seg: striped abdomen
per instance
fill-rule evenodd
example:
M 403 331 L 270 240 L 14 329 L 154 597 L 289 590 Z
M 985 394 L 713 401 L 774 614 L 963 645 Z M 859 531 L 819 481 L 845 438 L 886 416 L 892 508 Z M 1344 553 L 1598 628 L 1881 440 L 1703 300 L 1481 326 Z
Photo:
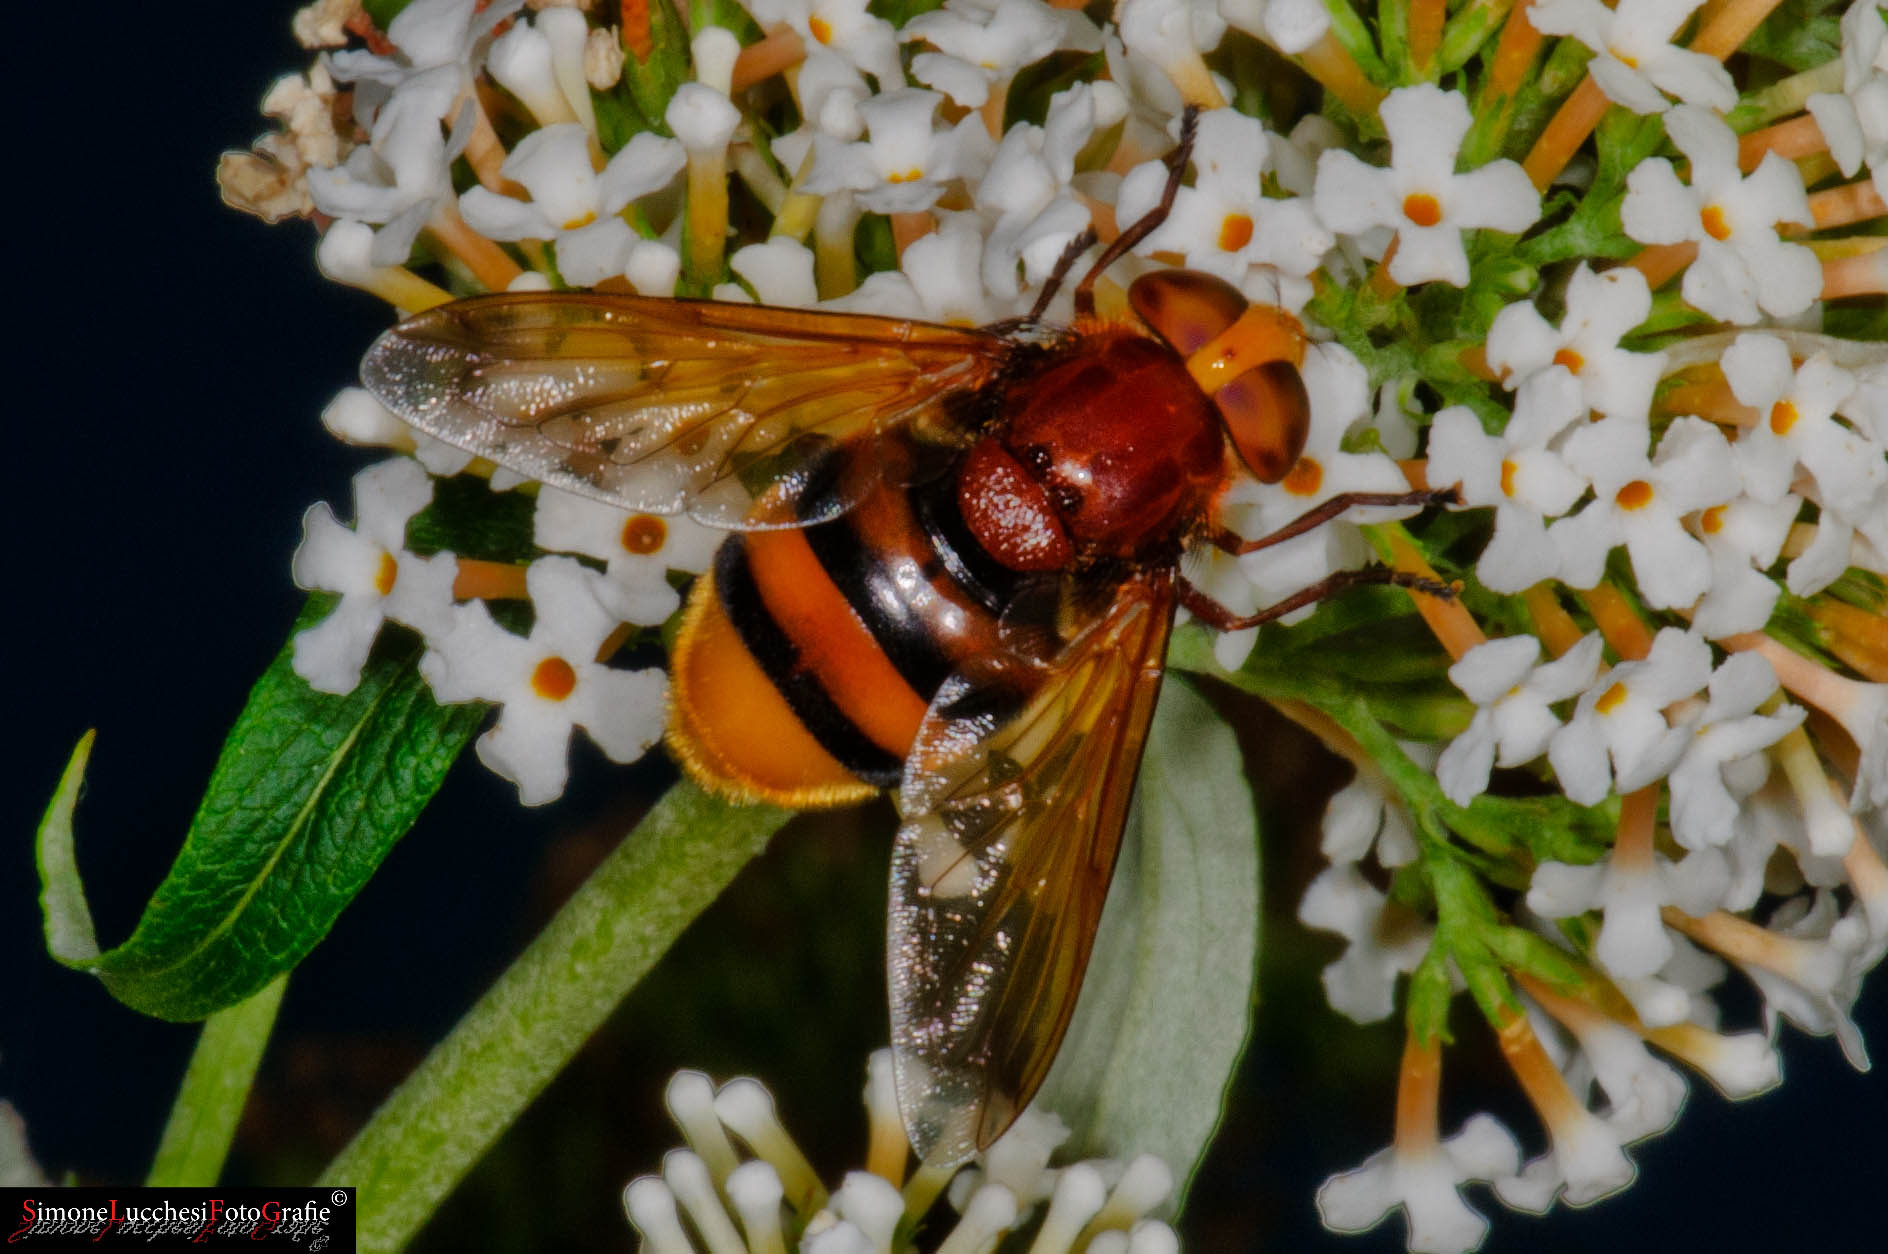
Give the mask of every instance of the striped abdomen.
M 957 508 L 954 474 L 909 486 L 881 479 L 851 510 L 835 520 L 806 527 L 733 533 L 719 550 L 711 575 L 697 580 L 675 649 L 669 741 L 692 777 L 710 790 L 799 808 L 856 800 L 897 783 L 925 710 L 945 679 L 966 659 L 995 651 L 999 619 L 1024 577 L 995 563 L 971 537 Z M 798 512 L 817 515 L 821 489 L 816 483 L 804 493 Z M 833 475 L 844 472 L 850 452 L 842 446 L 830 460 Z

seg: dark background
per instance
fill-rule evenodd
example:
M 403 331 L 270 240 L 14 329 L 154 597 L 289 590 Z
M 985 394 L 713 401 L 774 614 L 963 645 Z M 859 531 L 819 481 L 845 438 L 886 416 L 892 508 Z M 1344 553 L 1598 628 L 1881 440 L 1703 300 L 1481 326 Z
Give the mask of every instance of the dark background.
M 326 498 L 347 514 L 348 478 L 373 457 L 327 438 L 316 417 L 388 314 L 376 300 L 317 278 L 307 224 L 269 227 L 219 206 L 212 176 L 217 155 L 263 130 L 256 106 L 272 77 L 306 63 L 288 35 L 290 3 L 19 10 L 6 53 L 12 112 L 9 253 L 14 265 L 11 413 L 15 545 L 7 612 L 11 766 L 0 852 L 0 1093 L 20 1107 L 42 1164 L 90 1183 L 141 1180 L 196 1029 L 143 1019 L 43 955 L 31 834 L 75 740 L 89 726 L 100 731 L 78 823 L 79 856 L 104 943 L 123 938 L 180 841 L 225 731 L 299 608 L 287 570 L 305 507 Z M 865 1054 L 882 1039 L 881 910 L 890 811 L 882 805 L 796 824 L 702 922 L 452 1199 L 420 1244 L 424 1249 L 629 1249 L 617 1190 L 679 1140 L 660 1113 L 662 1083 L 678 1065 L 766 1078 L 829 1181 L 861 1158 L 865 1136 L 857 1102 Z M 293 980 L 226 1178 L 235 1183 L 304 1183 L 500 970 L 667 780 L 663 762 L 615 769 L 582 751 L 565 801 L 533 812 L 467 757 L 438 800 Z M 1254 729 L 1255 771 L 1274 812 L 1268 856 L 1268 958 L 1256 1043 L 1184 1228 L 1198 1249 L 1401 1250 L 1400 1218 L 1359 1239 L 1320 1230 L 1310 1198 L 1317 1182 L 1388 1141 L 1398 1040 L 1391 1028 L 1356 1029 L 1322 1009 L 1315 972 L 1336 950 L 1288 920 L 1314 859 L 1309 827 L 1342 769 L 1255 711 L 1236 707 Z M 1881 1182 L 1888 1177 L 1888 1080 L 1851 1073 L 1832 1043 L 1786 1033 L 1784 1088 L 1739 1106 L 1700 1091 L 1673 1133 L 1636 1149 L 1642 1179 L 1622 1197 L 1539 1221 L 1497 1211 L 1490 1249 L 1877 1247 Z M 1518 1132 L 1534 1128 L 1480 1027 L 1464 1021 L 1448 1084 L 1452 1129 L 1469 1110 L 1495 1105 Z M 1859 1012 L 1877 1050 L 1888 1049 L 1888 996 L 1873 987 Z

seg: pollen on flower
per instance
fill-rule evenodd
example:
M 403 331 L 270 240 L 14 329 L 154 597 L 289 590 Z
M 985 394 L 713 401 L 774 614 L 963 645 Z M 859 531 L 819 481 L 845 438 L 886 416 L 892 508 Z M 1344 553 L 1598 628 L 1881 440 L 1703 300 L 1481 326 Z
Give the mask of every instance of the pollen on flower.
M 569 697 L 576 687 L 576 675 L 570 664 L 560 657 L 552 655 L 541 660 L 532 673 L 531 686 L 536 695 L 548 701 L 561 701 Z
M 1316 459 L 1308 456 L 1300 459 L 1292 468 L 1280 485 L 1287 492 L 1297 496 L 1306 497 L 1316 495 L 1322 485 L 1324 475 L 1323 468 Z
M 1596 702 L 1594 708 L 1599 714 L 1609 714 L 1616 710 L 1629 696 L 1629 689 L 1623 682 L 1614 682 Z
M 1728 240 L 1733 233 L 1724 209 L 1720 205 L 1713 204 L 1705 207 L 1700 211 L 1700 219 L 1703 230 L 1713 239 L 1720 241 Z
M 1615 500 L 1622 509 L 1635 510 L 1643 508 L 1652 502 L 1656 494 L 1651 484 L 1644 480 L 1632 480 L 1618 490 Z
M 596 211 L 590 210 L 571 217 L 562 224 L 562 229 L 568 231 L 574 231 L 591 224 L 597 220 Z
M 889 173 L 886 177 L 887 182 L 895 184 L 903 184 L 917 182 L 923 179 L 923 171 L 915 166 L 904 171 Z
M 383 550 L 381 556 L 379 566 L 374 578 L 374 587 L 383 597 L 392 593 L 398 574 L 398 563 L 394 555 Z
M 648 514 L 638 514 L 628 517 L 623 526 L 621 536 L 622 547 L 630 554 L 647 555 L 660 551 L 667 539 L 668 525 L 661 517 Z
M 1774 404 L 1769 415 L 1769 426 L 1772 432 L 1780 436 L 1788 433 L 1796 424 L 1800 416 L 1798 409 L 1789 399 L 1783 399 Z
M 1578 375 L 1586 363 L 1581 354 L 1570 347 L 1563 347 L 1555 351 L 1551 359 L 1552 363 L 1565 367 L 1569 372 Z
M 1251 240 L 1254 230 L 1254 223 L 1249 215 L 1242 213 L 1233 213 L 1226 216 L 1222 221 L 1217 243 L 1221 249 L 1228 252 L 1235 252 L 1245 247 Z
M 808 21 L 809 31 L 818 42 L 823 45 L 830 45 L 833 35 L 831 24 L 822 17 L 816 15 L 810 17 Z
M 1402 206 L 1403 215 L 1417 226 L 1432 227 L 1441 222 L 1443 216 L 1441 206 L 1436 197 L 1427 193 L 1413 193 L 1405 197 Z
M 1708 534 L 1719 534 L 1725 526 L 1725 519 L 1727 506 L 1720 505 L 1709 508 L 1702 512 L 1699 519 L 1700 530 Z
M 1500 470 L 1500 490 L 1504 497 L 1513 498 L 1515 491 L 1518 467 L 1512 458 L 1504 458 L 1501 463 Z

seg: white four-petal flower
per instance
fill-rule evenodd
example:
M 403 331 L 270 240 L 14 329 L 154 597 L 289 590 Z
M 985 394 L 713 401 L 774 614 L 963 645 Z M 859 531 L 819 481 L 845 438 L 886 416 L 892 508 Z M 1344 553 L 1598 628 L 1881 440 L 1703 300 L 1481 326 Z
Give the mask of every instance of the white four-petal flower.
M 1747 178 L 1740 171 L 1737 136 L 1715 112 L 1682 104 L 1663 115 L 1668 136 L 1690 160 L 1689 183 L 1681 183 L 1671 161 L 1662 157 L 1643 161 L 1630 172 L 1620 217 L 1627 235 L 1644 244 L 1696 243 L 1699 253 L 1686 271 L 1680 290 L 1688 303 L 1713 317 L 1740 324 L 1755 323 L 1760 311 L 1782 319 L 1805 311 L 1822 290 L 1822 270 L 1813 252 L 1802 245 L 1784 242 L 1777 233 L 1781 224 L 1811 225 L 1811 216 L 1800 173 L 1791 162 L 1771 151 Z
M 571 122 L 540 127 L 523 138 L 512 150 L 501 167 L 503 174 L 530 193 L 529 203 L 473 186 L 460 197 L 460 209 L 468 224 L 495 240 L 555 240 L 559 273 L 572 285 L 589 286 L 624 273 L 637 238 L 618 212 L 634 200 L 667 186 L 684 167 L 687 158 L 679 141 L 646 131 L 633 137 L 599 173 L 591 164 L 589 135 L 581 123 Z
M 452 589 L 457 563 L 451 552 L 423 558 L 405 549 L 406 523 L 432 501 L 433 481 L 415 461 L 401 456 L 372 466 L 354 477 L 356 524 L 352 530 L 341 525 L 325 502 L 314 505 L 303 515 L 304 539 L 294 558 L 293 574 L 298 587 L 340 593 L 341 601 L 325 619 L 295 636 L 292 664 L 297 674 L 319 691 L 342 694 L 354 688 L 382 622 L 390 618 L 432 637 L 445 633 L 452 621 Z
M 1656 608 L 1688 608 L 1709 588 L 1711 568 L 1704 546 L 1683 528 L 1682 516 L 1735 499 L 1742 487 L 1728 443 L 1715 425 L 1692 416 L 1671 423 L 1652 458 L 1646 457 L 1647 425 L 1623 418 L 1609 418 L 1573 431 L 1562 446 L 1567 463 L 1591 481 L 1595 497 L 1578 513 L 1553 523 L 1548 533 L 1561 552 L 1560 579 L 1575 588 L 1592 588 L 1600 580 L 1608 552 L 1624 543 L 1632 559 L 1634 575 L 1647 603 Z
M 1620 0 L 1615 10 L 1595 0 L 1534 0 L 1527 11 L 1530 23 L 1543 33 L 1573 36 L 1596 53 L 1586 68 L 1610 100 L 1643 115 L 1668 109 L 1667 93 L 1683 102 L 1728 111 L 1736 105 L 1739 94 L 1728 72 L 1717 58 L 1676 46 L 1670 41 L 1704 0 Z
M 1551 705 L 1575 697 L 1592 683 L 1601 660 L 1602 640 L 1598 633 L 1590 633 L 1560 657 L 1539 666 L 1539 641 L 1529 634 L 1491 640 L 1471 649 L 1449 669 L 1449 677 L 1478 707 L 1468 727 L 1442 752 L 1435 774 L 1445 794 L 1458 805 L 1466 805 L 1486 788 L 1492 766 L 1517 767 L 1541 756 L 1561 724 Z
M 1526 174 L 1515 161 L 1497 160 L 1460 175 L 1454 169 L 1460 146 L 1473 120 L 1462 94 L 1425 84 L 1390 91 L 1379 111 L 1391 143 L 1391 167 L 1370 167 L 1346 150 L 1334 149 L 1320 155 L 1314 198 L 1318 215 L 1330 229 L 1353 235 L 1376 226 L 1397 231 L 1396 251 L 1389 263 L 1390 278 L 1406 286 L 1437 279 L 1460 288 L 1468 283 L 1469 267 L 1461 236 L 1467 229 L 1490 228 L 1512 233 L 1522 232 L 1540 216 L 1540 198 Z
M 569 557 L 546 557 L 531 564 L 525 577 L 535 616 L 530 636 L 522 638 L 497 625 L 481 601 L 456 607 L 452 627 L 422 658 L 419 669 L 440 702 L 487 701 L 502 706 L 498 722 L 476 742 L 480 759 L 496 773 L 517 783 L 522 804 L 540 805 L 558 798 L 568 778 L 568 746 L 574 728 L 581 726 L 613 762 L 632 762 L 660 737 L 665 717 L 666 678 L 660 670 L 622 671 L 597 661 L 598 650 L 619 624 L 598 598 L 596 585 L 604 578 Z
M 1636 353 L 1618 347 L 1621 337 L 1644 323 L 1651 310 L 1651 294 L 1643 274 L 1626 265 L 1595 274 L 1583 261 L 1569 278 L 1565 295 L 1565 313 L 1558 329 L 1546 321 L 1529 299 L 1506 306 L 1490 326 L 1486 342 L 1487 360 L 1509 390 L 1516 390 L 1537 373 L 1563 367 L 1578 381 L 1585 407 L 1605 416 L 1645 420 L 1667 360 L 1666 352 Z
M 1375 1226 L 1394 1209 L 1403 1208 L 1409 1221 L 1408 1249 L 1429 1254 L 1465 1254 L 1481 1245 L 1489 1223 L 1462 1199 L 1461 1186 L 1473 1181 L 1502 1179 L 1519 1168 L 1519 1147 L 1510 1133 L 1490 1115 L 1479 1114 L 1469 1119 L 1454 1137 L 1408 1151 L 1395 1145 L 1379 1151 L 1353 1170 L 1330 1177 L 1320 1187 L 1316 1198 L 1320 1216 L 1327 1227 L 1340 1232 L 1358 1232 Z

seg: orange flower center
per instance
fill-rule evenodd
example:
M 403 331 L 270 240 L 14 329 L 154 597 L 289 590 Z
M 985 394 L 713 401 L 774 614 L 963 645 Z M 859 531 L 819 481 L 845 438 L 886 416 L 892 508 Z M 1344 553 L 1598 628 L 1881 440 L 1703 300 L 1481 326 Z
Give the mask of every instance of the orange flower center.
M 902 172 L 895 172 L 887 175 L 887 182 L 894 184 L 901 184 L 919 181 L 924 177 L 921 169 L 914 167 Z
M 576 687 L 576 678 L 573 668 L 562 657 L 551 656 L 542 660 L 534 670 L 530 681 L 533 691 L 540 697 L 548 701 L 561 701 L 567 698 Z
M 1500 489 L 1504 496 L 1514 497 L 1515 479 L 1519 469 L 1512 459 L 1504 459 L 1501 465 L 1500 474 Z
M 1579 353 L 1569 347 L 1564 347 L 1555 352 L 1552 360 L 1554 364 L 1562 365 L 1570 372 L 1577 375 L 1583 369 L 1584 359 Z
M 1245 247 L 1253 235 L 1254 227 L 1252 219 L 1247 215 L 1240 213 L 1226 215 L 1222 222 L 1218 240 L 1219 248 L 1224 251 L 1233 252 Z
M 1621 508 L 1629 510 L 1638 510 L 1651 503 L 1655 496 L 1653 486 L 1643 480 L 1634 480 L 1622 487 L 1616 495 L 1616 502 Z
M 1722 531 L 1724 526 L 1726 507 L 1721 505 L 1704 510 L 1700 517 L 1700 527 L 1706 534 L 1716 534 Z
M 1595 711 L 1601 714 L 1610 714 L 1624 703 L 1629 693 L 1625 684 L 1616 682 L 1595 702 Z
M 1732 234 L 1732 229 L 1721 206 L 1711 205 L 1704 208 L 1700 214 L 1701 224 L 1705 232 L 1715 240 L 1722 241 L 1728 239 Z
M 830 23 L 818 16 L 811 16 L 808 23 L 809 29 L 816 40 L 823 45 L 830 44 L 833 32 Z
M 1281 482 L 1281 486 L 1290 493 L 1306 497 L 1314 495 L 1321 487 L 1322 479 L 1322 467 L 1314 458 L 1304 457 L 1296 463 Z
M 389 595 L 394 588 L 398 572 L 397 562 L 393 555 L 383 550 L 374 580 L 374 588 L 383 597 Z
M 1800 418 L 1800 413 L 1790 400 L 1780 400 L 1773 406 L 1769 416 L 1769 428 L 1779 436 L 1786 435 Z
M 1436 197 L 1426 193 L 1413 193 L 1404 199 L 1402 210 L 1407 219 L 1416 225 L 1423 227 L 1431 227 L 1437 225 L 1442 219 L 1442 209 Z
M 588 211 L 563 223 L 563 229 L 568 231 L 575 230 L 593 223 L 598 219 L 595 211 Z
M 662 518 L 646 514 L 632 515 L 625 523 L 621 535 L 621 545 L 629 554 L 648 555 L 660 551 L 666 540 L 667 525 Z

